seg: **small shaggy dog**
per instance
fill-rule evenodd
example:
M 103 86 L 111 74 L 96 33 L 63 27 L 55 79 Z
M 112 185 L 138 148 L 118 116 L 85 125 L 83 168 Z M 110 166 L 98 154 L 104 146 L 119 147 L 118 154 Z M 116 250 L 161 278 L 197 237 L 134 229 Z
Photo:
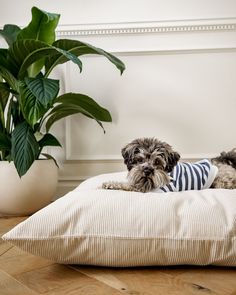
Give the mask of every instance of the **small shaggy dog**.
M 170 145 L 155 138 L 141 138 L 133 140 L 122 149 L 122 155 L 128 170 L 128 183 L 109 182 L 104 183 L 101 188 L 141 192 L 145 193 L 151 191 L 164 192 L 211 188 L 217 188 L 236 189 L 236 148 L 229 152 L 222 152 L 220 156 L 210 160 L 205 159 L 195 163 L 179 163 L 180 156 L 178 152 L 174 151 Z

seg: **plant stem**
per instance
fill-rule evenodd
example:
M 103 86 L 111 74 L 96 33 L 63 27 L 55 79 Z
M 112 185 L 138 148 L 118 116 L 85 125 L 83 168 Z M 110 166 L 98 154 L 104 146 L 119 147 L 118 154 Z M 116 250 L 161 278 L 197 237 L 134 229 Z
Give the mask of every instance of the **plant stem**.
M 11 116 L 12 104 L 14 96 L 12 94 L 12 97 L 11 97 L 7 113 L 6 129 L 7 133 L 10 134 L 11 132 Z
M 5 127 L 4 110 L 3 112 L 2 106 L 0 103 L 0 119 L 3 131 L 4 131 Z

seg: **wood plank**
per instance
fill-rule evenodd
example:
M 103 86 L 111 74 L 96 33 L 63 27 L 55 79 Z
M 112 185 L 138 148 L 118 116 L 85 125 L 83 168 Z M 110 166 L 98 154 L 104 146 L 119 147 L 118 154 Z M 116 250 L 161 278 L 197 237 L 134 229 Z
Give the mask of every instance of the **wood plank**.
M 0 294 L 3 295 L 36 295 L 37 293 L 31 290 L 25 286 L 23 285 L 11 276 L 3 271 L 1 269 L 0 272 Z
M 52 295 L 102 295 L 119 295 L 123 294 L 119 292 L 118 291 L 100 283 L 90 279 L 90 281 L 85 277 L 83 281 L 81 281 L 78 283 L 74 283 L 70 285 L 62 287 L 63 288 L 53 290 L 43 294 Z
M 43 294 L 52 295 L 104 295 L 121 295 L 122 293 L 100 282 L 86 276 L 84 276 L 79 278 L 79 280 L 68 285 L 55 289 Z
M 229 295 L 233 295 L 231 294 L 236 293 L 236 270 L 235 268 L 213 267 L 208 267 L 199 269 L 194 269 L 194 267 L 190 270 L 189 268 L 189 271 L 184 273 L 177 276 L 180 279 L 185 281 L 190 282 L 196 285 L 205 287 L 210 289 L 220 294 Z
M 0 256 L 0 261 L 9 257 L 14 257 L 22 255 L 24 255 L 27 253 L 14 246 L 10 246 L 10 247 L 6 252 L 1 255 Z M 6 245 L 9 245 L 7 242 Z
M 6 257 L 5 259 L 1 259 L 0 262 L 0 269 L 4 270 L 6 272 L 11 275 L 16 275 L 36 269 L 40 268 L 53 264 L 53 262 L 49 260 L 29 254 L 24 253 L 20 255 L 11 257 Z
M 115 275 L 111 273 L 110 269 L 95 267 L 89 267 L 83 266 L 85 267 L 73 266 L 71 264 L 70 268 L 80 272 L 88 276 L 106 284 L 120 291 L 128 290 L 128 285 L 124 282 L 116 277 Z
M 64 265 L 54 264 L 49 266 L 38 269 L 14 276 L 14 277 L 24 285 L 38 293 L 48 294 L 52 295 L 53 294 L 102 294 L 109 294 L 113 295 L 120 294 L 118 291 L 108 286 L 97 281 L 69 268 Z
M 118 268 L 104 268 L 81 266 L 70 266 L 74 269 L 90 277 L 98 280 L 116 289 L 125 293 L 132 294 L 148 294 L 152 295 L 175 294 L 188 295 L 193 294 L 212 294 L 210 295 L 222 294 L 206 288 L 201 288 L 190 282 L 187 282 L 179 278 L 163 273 L 157 269 L 153 268 L 130 268 L 126 269 Z
M 4 242 L 0 239 L 0 257 L 6 253 L 6 252 L 12 248 L 13 248 L 13 246 L 9 244 Z
M 176 277 L 176 276 L 181 274 L 187 272 L 189 268 L 189 266 L 175 265 L 177 266 L 161 266 L 153 267 L 157 270 L 158 270 L 163 273 L 168 274 L 174 277 Z M 190 267 L 191 269 L 191 266 Z

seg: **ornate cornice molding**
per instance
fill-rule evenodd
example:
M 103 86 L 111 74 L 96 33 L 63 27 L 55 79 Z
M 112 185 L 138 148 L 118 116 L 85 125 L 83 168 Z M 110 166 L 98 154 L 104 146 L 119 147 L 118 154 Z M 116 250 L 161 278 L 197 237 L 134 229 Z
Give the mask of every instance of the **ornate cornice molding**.
M 108 35 L 145 34 L 168 33 L 182 33 L 205 32 L 236 31 L 236 19 L 232 18 L 227 18 L 225 19 L 213 19 L 193 20 L 157 22 L 136 22 L 132 23 L 94 24 L 68 25 L 60 26 L 57 32 L 57 37 L 68 36 L 85 36 Z

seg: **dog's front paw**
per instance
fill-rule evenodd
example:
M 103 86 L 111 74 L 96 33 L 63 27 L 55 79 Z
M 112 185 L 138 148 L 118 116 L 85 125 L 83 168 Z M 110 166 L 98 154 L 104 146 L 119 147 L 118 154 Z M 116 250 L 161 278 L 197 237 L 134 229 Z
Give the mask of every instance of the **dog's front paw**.
M 115 189 L 115 186 L 113 182 L 106 182 L 102 184 L 102 189 Z

